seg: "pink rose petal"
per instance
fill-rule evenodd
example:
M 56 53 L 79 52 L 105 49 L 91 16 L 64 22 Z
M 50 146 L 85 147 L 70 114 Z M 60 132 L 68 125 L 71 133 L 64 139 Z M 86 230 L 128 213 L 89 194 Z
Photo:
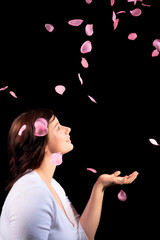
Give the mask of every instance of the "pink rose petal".
M 92 2 L 92 0 L 85 0 L 85 1 L 87 4 L 91 4 Z
M 93 172 L 93 173 L 97 173 L 97 170 L 96 170 L 92 168 L 87 168 L 87 170 Z
M 144 0 L 126 0 L 129 2 L 134 2 L 134 4 L 135 6 L 138 1 L 142 2 Z
M 151 7 L 151 5 L 142 3 L 142 6 L 149 7 Z
M 154 51 L 153 49 L 152 56 L 153 57 L 157 57 L 159 54 L 159 52 L 156 48 Z
M 151 144 L 158 146 L 160 145 L 160 144 L 158 144 L 156 140 L 151 138 L 151 139 L 148 140 L 152 143 Z
M 50 159 L 51 163 L 56 166 L 60 165 L 61 163 L 62 165 L 62 155 L 59 151 L 58 153 L 55 153 L 51 154 Z
M 92 102 L 93 101 L 95 103 L 97 103 L 95 99 L 89 95 L 88 96 Z
M 110 5 L 113 6 L 115 2 L 115 0 L 110 0 Z
M 8 88 L 8 86 L 7 86 L 0 88 L 0 91 L 2 91 Z
M 114 22 L 113 24 L 114 30 L 117 28 L 119 21 L 118 17 Z
M 126 193 L 122 190 L 118 193 L 118 195 L 117 196 L 120 201 L 126 201 L 127 197 Z
M 59 94 L 61 95 L 65 92 L 66 88 L 62 85 L 58 85 L 55 87 L 55 91 Z
M 8 92 L 15 98 L 17 98 L 16 94 L 12 91 Z
M 82 86 L 83 83 L 83 79 L 81 78 L 80 73 L 78 73 L 78 77 Z
M 116 18 L 116 14 L 114 10 L 112 13 L 112 21 L 115 22 Z
M 126 13 L 126 11 L 119 11 L 117 12 L 115 13 L 117 14 Z
M 26 125 L 23 125 L 20 129 L 18 133 L 19 136 L 21 136 L 23 131 L 26 129 Z
M 81 19 L 73 19 L 69 21 L 68 20 L 68 24 L 74 26 L 80 26 L 82 24 L 83 20 Z
M 90 52 L 92 50 L 92 46 L 91 42 L 87 40 L 88 41 L 85 41 L 82 45 L 80 49 L 81 53 L 84 53 L 82 54 Z
M 50 24 L 45 24 L 45 27 L 48 32 L 52 32 L 54 30 L 54 26 Z
M 81 63 L 84 68 L 88 68 L 89 66 L 88 61 L 84 58 L 82 57 Z
M 135 40 L 137 38 L 137 34 L 135 33 L 131 33 L 128 35 L 128 39 L 131 40 Z
M 42 118 L 38 118 L 35 122 L 34 124 L 35 128 L 35 133 L 34 134 L 35 136 L 39 136 L 39 137 L 47 135 L 48 131 L 48 127 L 47 126 L 48 124 L 46 119 Z
M 142 12 L 141 9 L 137 8 L 135 9 L 130 11 L 131 15 L 136 17 L 140 16 Z
M 90 36 L 93 35 L 93 24 L 87 24 L 85 27 L 85 31 L 86 35 Z
M 153 41 L 153 45 L 160 53 L 160 39 L 156 39 Z

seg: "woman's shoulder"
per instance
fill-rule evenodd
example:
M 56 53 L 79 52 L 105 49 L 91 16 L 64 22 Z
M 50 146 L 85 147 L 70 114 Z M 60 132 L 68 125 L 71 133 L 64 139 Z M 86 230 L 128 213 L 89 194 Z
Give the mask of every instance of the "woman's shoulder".
M 24 176 L 23 176 L 17 180 L 11 189 L 8 195 L 8 197 L 13 198 L 22 198 L 28 196 L 32 196 L 36 197 L 37 195 L 37 198 L 41 196 L 42 195 L 44 196 L 45 194 L 48 195 L 48 190 L 44 183 L 43 182 L 39 177 L 34 171 L 26 173 Z
M 32 205 L 36 206 L 40 208 L 43 207 L 40 205 L 47 206 L 50 208 L 53 208 L 53 202 L 48 190 L 44 183 L 40 180 L 34 171 L 26 174 L 18 180 L 17 181 L 13 186 L 8 194 L 7 199 L 6 197 L 5 205 L 6 205 L 10 208 L 12 208 L 12 206 L 19 205 L 18 208 L 19 209 L 21 205 L 23 207 L 28 206 L 32 206 Z

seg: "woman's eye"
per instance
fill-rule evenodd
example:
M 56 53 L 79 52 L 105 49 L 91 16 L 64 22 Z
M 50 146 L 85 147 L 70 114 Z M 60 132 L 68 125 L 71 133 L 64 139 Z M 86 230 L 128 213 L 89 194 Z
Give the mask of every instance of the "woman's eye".
M 57 129 L 59 132 L 60 128 L 59 125 Z

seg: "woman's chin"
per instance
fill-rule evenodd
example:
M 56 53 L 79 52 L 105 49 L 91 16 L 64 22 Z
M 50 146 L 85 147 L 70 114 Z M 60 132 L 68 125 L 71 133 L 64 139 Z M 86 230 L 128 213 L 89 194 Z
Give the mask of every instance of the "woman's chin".
M 74 146 L 71 142 L 69 145 L 71 146 L 67 146 L 69 147 L 64 151 L 63 150 L 62 155 L 67 153 L 73 150 Z

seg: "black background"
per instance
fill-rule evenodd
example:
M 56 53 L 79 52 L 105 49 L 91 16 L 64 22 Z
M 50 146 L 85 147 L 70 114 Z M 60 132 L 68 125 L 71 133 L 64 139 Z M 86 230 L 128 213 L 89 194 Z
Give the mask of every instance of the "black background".
M 74 145 L 74 150 L 63 157 L 63 164 L 57 168 L 54 176 L 61 184 L 78 212 L 82 212 L 88 200 L 93 185 L 100 174 L 107 173 L 112 173 L 117 170 L 121 170 L 122 175 L 129 174 L 136 169 L 140 174 L 135 182 L 130 185 L 113 187 L 106 189 L 101 220 L 95 239 L 102 239 L 122 237 L 126 239 L 131 236 L 152 236 L 152 240 L 157 234 L 157 221 L 159 214 L 159 164 L 160 148 L 149 143 L 149 138 L 154 138 L 160 142 L 159 89 L 159 56 L 152 59 L 151 54 L 154 49 L 152 43 L 156 38 L 160 38 L 159 23 L 160 23 L 158 1 L 143 1 L 147 4 L 151 4 L 151 7 L 145 7 L 139 2 L 135 5 L 124 0 L 116 1 L 112 8 L 109 1 L 104 0 L 98 1 L 94 0 L 90 5 L 86 4 L 85 0 L 70 1 L 47 1 L 31 3 L 27 2 L 1 5 L 1 55 L 0 88 L 8 85 L 8 89 L 0 92 L 1 112 L 0 122 L 1 126 L 0 143 L 1 168 L 0 181 L 0 206 L 2 206 L 6 196 L 4 189 L 8 173 L 7 140 L 8 132 L 11 123 L 16 116 L 29 109 L 40 107 L 46 107 L 52 109 L 62 124 L 72 127 L 71 138 Z M 80 53 L 81 44 L 88 39 L 92 42 L 92 52 L 85 54 Z M 112 11 L 116 12 L 122 10 L 127 12 L 116 16 L 120 19 L 117 29 L 113 32 Z M 78 27 L 69 26 L 67 21 L 79 18 L 85 21 Z M 120 202 L 116 196 L 121 189 L 125 191 L 128 197 L 126 202 Z M 53 88 L 60 83 L 67 88 L 63 95 L 58 95 Z M 93 24 L 94 33 L 91 37 L 86 35 L 84 29 L 86 24 Z M 142 8 L 142 16 L 134 17 L 128 12 L 137 7 Z M 127 37 L 130 32 L 135 32 L 139 35 L 135 41 L 128 41 Z M 55 30 L 51 33 L 47 32 L 44 26 L 47 23 L 53 24 Z M 85 69 L 80 63 L 83 56 L 89 61 L 89 68 Z M 97 170 L 97 174 L 87 171 L 87 166 Z M 87 95 L 92 96 L 97 101 L 97 105 L 89 99 Z M 14 91 L 18 98 L 13 98 L 8 91 Z M 84 82 L 82 86 L 78 78 L 79 72 Z

